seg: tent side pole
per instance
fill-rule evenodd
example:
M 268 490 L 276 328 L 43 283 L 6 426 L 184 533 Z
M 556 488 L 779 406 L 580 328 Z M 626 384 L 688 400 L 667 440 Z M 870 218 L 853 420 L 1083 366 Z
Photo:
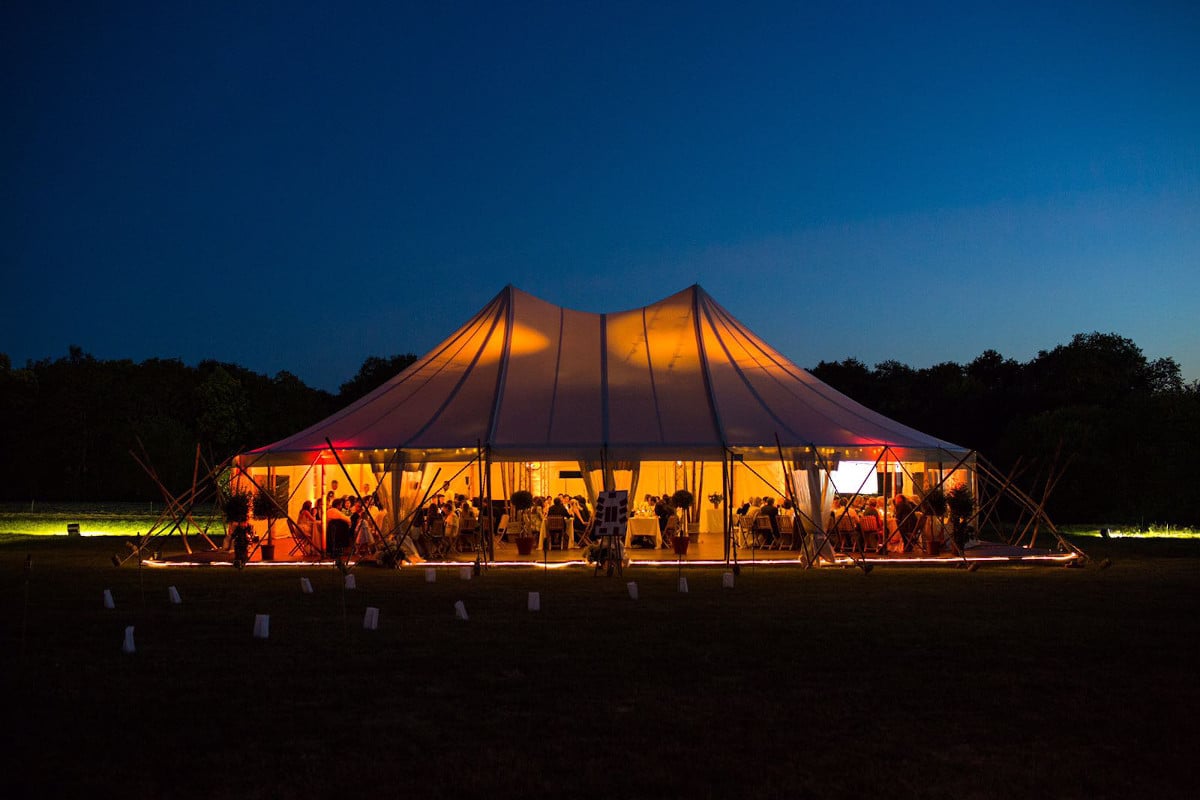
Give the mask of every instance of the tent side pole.
M 722 527 L 724 558 L 727 564 L 731 557 L 731 547 L 730 540 L 732 527 L 731 523 L 733 495 L 732 482 L 732 473 L 729 467 L 729 452 L 724 452 L 722 458 L 722 489 L 724 504 L 724 510 L 722 516 Z

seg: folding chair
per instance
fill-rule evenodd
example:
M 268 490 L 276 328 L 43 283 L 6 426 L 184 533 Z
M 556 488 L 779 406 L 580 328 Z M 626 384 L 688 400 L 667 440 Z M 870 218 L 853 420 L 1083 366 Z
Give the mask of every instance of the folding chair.
M 591 537 L 594 528 L 595 520 L 594 514 L 583 526 L 579 538 L 578 544 L 581 548 L 585 548 L 594 543 Z M 577 530 L 580 530 L 577 524 Z
M 753 538 L 752 531 L 752 520 L 746 515 L 739 515 L 736 520 L 736 526 L 739 539 L 739 546 L 744 548 L 752 545 Z
M 761 514 L 754 518 L 752 532 L 753 542 L 755 547 L 764 547 L 767 542 L 771 539 L 773 532 L 769 517 Z
M 480 540 L 479 535 L 478 519 L 474 518 L 460 525 L 455 541 L 455 548 L 457 552 L 471 552 L 476 549 Z
M 882 526 L 878 516 L 871 514 L 864 514 L 859 521 L 859 525 L 861 532 L 864 550 L 869 548 L 877 552 L 881 551 L 882 547 Z
M 446 536 L 445 523 L 443 519 L 435 519 L 431 524 L 427 535 L 429 542 L 429 551 L 431 558 L 444 559 L 447 554 L 449 546 L 449 541 Z
M 788 515 L 781 515 L 778 517 L 779 535 L 774 544 L 775 549 L 793 549 L 795 545 L 795 517 Z
M 858 524 L 854 518 L 848 513 L 844 513 L 836 520 L 836 529 L 839 541 L 839 549 L 843 552 L 854 552 L 860 548 L 862 539 Z

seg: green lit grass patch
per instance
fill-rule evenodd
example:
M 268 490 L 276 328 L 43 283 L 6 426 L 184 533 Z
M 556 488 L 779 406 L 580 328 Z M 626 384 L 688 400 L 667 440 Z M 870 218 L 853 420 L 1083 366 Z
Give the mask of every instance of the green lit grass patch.
M 148 531 L 157 524 L 162 527 L 163 505 L 146 503 L 54 503 L 28 505 L 0 504 L 0 534 L 42 536 L 67 535 L 67 526 L 71 523 L 79 524 L 82 536 L 113 536 L 132 537 Z M 219 531 L 220 526 L 211 507 L 206 506 L 193 510 L 193 519 L 200 525 L 212 525 Z

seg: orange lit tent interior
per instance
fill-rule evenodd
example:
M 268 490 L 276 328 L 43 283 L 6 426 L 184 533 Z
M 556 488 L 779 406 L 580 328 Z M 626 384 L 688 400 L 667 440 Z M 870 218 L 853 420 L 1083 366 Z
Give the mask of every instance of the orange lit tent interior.
M 754 552 L 755 557 L 819 563 L 845 560 L 825 536 L 836 496 L 876 497 L 886 514 L 897 491 L 919 500 L 929 492 L 967 486 L 977 501 L 973 516 L 980 530 L 988 511 L 984 478 L 1003 483 L 974 452 L 904 425 L 866 408 L 818 380 L 760 339 L 696 284 L 649 306 L 613 313 L 590 313 L 561 308 L 509 285 L 433 350 L 358 402 L 292 436 L 248 452 L 236 459 L 235 485 L 274 491 L 281 505 L 273 530 L 275 559 L 328 556 L 323 526 L 307 540 L 295 523 L 303 501 L 324 498 L 338 481 L 337 495 L 374 494 L 382 507 L 372 538 L 377 548 L 410 532 L 416 509 L 438 497 L 473 497 L 493 535 L 477 536 L 466 553 L 453 550 L 445 557 L 498 562 L 519 558 L 498 535 L 499 504 L 520 488 L 545 497 L 561 493 L 594 499 L 604 489 L 628 489 L 631 507 L 641 505 L 646 495 L 668 495 L 686 488 L 696 500 L 685 521 L 695 543 L 688 558 L 709 562 L 736 559 L 739 545 L 757 548 L 738 528 L 735 506 L 752 497 L 774 496 L 794 507 L 794 546 Z M 1028 553 L 1039 530 L 1055 532 L 1034 498 L 1021 495 L 1022 531 L 1004 542 Z M 633 560 L 665 558 L 659 548 L 627 553 Z M 579 549 L 553 554 L 554 560 L 579 560 Z M 256 533 L 262 538 L 267 522 L 258 521 Z

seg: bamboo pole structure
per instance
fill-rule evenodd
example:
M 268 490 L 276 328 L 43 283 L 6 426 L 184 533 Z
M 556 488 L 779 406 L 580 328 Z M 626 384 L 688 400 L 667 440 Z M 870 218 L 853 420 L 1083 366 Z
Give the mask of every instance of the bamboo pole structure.
M 185 522 L 195 527 L 201 537 L 215 550 L 219 549 L 209 537 L 203 526 L 196 522 L 191 513 L 195 506 L 213 490 L 205 489 L 202 493 L 195 479 L 189 491 L 178 496 L 173 495 L 161 480 L 149 459 L 141 440 L 137 438 L 138 443 L 143 449 L 144 460 L 130 449 L 129 454 L 147 474 L 160 490 L 165 502 L 164 510 L 151 528 L 141 537 L 138 547 L 138 553 L 154 538 L 179 530 L 187 553 L 192 554 L 192 549 L 187 539 Z M 211 480 L 215 484 L 215 476 L 225 465 L 228 460 L 206 474 L 203 483 L 206 487 Z M 172 518 L 172 528 L 168 531 L 155 531 L 168 515 Z

